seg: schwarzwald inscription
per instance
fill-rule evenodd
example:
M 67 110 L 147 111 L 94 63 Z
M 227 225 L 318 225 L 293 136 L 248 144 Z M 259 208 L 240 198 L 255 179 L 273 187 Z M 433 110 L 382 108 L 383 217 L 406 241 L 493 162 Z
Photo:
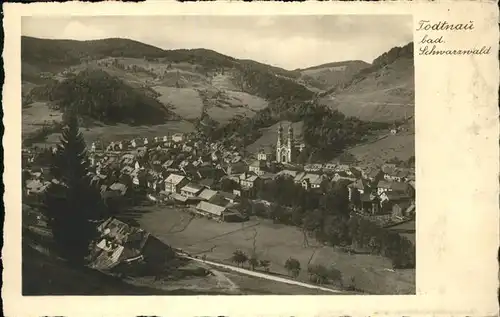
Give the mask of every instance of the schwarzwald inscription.
M 467 23 L 462 23 L 452 24 L 445 21 L 440 21 L 436 22 L 428 20 L 420 20 L 418 23 L 417 32 L 422 32 L 423 34 L 417 43 L 420 45 L 419 51 L 419 55 L 485 55 L 490 54 L 491 46 L 473 47 L 464 47 L 453 49 L 448 48 L 444 49 L 440 49 L 440 45 L 445 44 L 445 35 L 439 34 L 442 32 L 468 32 L 474 30 L 474 21 L 470 21 Z

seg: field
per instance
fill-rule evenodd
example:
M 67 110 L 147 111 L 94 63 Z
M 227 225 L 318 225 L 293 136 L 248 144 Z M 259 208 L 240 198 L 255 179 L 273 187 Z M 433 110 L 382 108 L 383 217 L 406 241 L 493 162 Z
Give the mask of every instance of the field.
M 298 294 L 335 294 L 324 290 L 308 288 L 303 286 L 276 282 L 204 263 L 184 258 L 177 258 L 169 262 L 165 275 L 153 276 L 127 276 L 123 280 L 85 267 L 75 267 L 69 266 L 51 251 L 52 243 L 46 239 L 48 230 L 45 223 L 38 221 L 39 210 L 23 204 L 23 295 L 165 295 L 169 294 L 176 295 L 216 295 L 225 294 L 229 295 Z
M 287 137 L 288 128 L 291 122 L 287 121 L 282 121 L 280 122 L 262 130 L 261 128 L 262 136 L 253 143 L 247 147 L 247 152 L 254 153 L 258 152 L 261 147 L 265 148 L 269 148 L 271 146 L 275 146 L 277 139 L 277 134 L 280 124 L 283 126 L 285 137 Z M 296 122 L 292 124 L 294 131 L 294 136 L 296 139 L 301 138 L 302 132 L 303 122 Z
M 218 89 L 227 90 L 237 90 L 237 88 L 234 84 L 232 80 L 230 75 L 224 75 L 218 74 L 212 78 L 211 83 L 212 86 Z
M 345 281 L 349 281 L 354 276 L 357 288 L 366 292 L 380 294 L 410 294 L 415 292 L 414 270 L 391 271 L 390 261 L 382 257 L 363 254 L 349 255 L 330 247 L 319 245 L 312 239 L 308 239 L 308 245 L 304 241 L 304 235 L 296 228 L 288 226 L 273 224 L 266 220 L 254 219 L 245 223 L 219 223 L 215 221 L 199 217 L 194 217 L 184 211 L 173 208 L 152 206 L 143 208 L 137 214 L 137 220 L 141 227 L 150 232 L 166 243 L 186 251 L 193 255 L 206 255 L 207 259 L 222 262 L 229 264 L 233 252 L 238 249 L 250 254 L 255 240 L 255 251 L 261 259 L 268 259 L 271 263 L 270 270 L 275 273 L 287 275 L 284 264 L 287 259 L 292 256 L 300 261 L 302 269 L 299 279 L 307 282 L 307 274 L 305 269 L 309 261 L 313 264 L 322 264 L 328 267 L 333 266 L 342 272 Z

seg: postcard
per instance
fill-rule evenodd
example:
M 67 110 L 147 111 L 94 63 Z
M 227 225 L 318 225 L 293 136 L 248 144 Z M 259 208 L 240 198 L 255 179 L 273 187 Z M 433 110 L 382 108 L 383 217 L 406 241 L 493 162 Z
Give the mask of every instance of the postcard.
M 5 5 L 4 89 L 5 207 L 3 298 L 7 316 L 123 316 L 225 316 L 458 315 L 481 316 L 497 313 L 499 221 L 499 15 L 493 1 L 353 3 L 335 2 L 273 3 L 271 2 L 150 2 L 138 3 L 42 3 Z

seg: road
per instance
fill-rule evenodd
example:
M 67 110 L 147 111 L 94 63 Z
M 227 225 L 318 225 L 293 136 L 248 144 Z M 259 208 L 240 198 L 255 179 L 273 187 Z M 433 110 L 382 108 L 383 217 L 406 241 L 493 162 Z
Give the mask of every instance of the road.
M 284 278 L 260 272 L 257 272 L 238 267 L 200 259 L 192 257 L 187 255 L 182 255 L 186 258 L 202 263 L 234 271 L 243 274 L 257 277 L 278 282 L 300 286 L 313 289 L 316 289 L 328 292 L 340 294 L 345 293 L 344 291 L 318 286 Z

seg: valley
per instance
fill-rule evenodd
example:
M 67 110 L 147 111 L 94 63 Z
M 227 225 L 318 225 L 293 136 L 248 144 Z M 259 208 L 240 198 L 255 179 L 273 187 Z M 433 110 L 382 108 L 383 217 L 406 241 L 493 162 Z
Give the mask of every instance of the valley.
M 415 288 L 414 240 L 390 233 L 374 224 L 379 221 L 395 223 L 411 221 L 415 215 L 414 197 L 415 155 L 413 44 L 394 48 L 369 63 L 358 60 L 334 62 L 302 69 L 289 70 L 247 59 L 238 59 L 207 49 L 163 49 L 128 39 L 114 38 L 88 41 L 52 40 L 22 37 L 22 119 L 24 198 L 36 207 L 54 183 L 51 161 L 58 153 L 57 147 L 65 137 L 62 127 L 74 112 L 81 136 L 89 153 L 89 174 L 105 205 L 103 213 L 120 221 L 120 225 L 140 228 L 172 250 L 179 265 L 163 276 L 150 275 L 111 279 L 105 293 L 164 294 L 326 294 L 332 293 L 413 294 Z M 44 267 L 32 263 L 38 259 L 49 267 L 52 280 L 57 267 L 66 267 L 49 254 L 41 255 L 27 250 L 27 269 L 43 276 Z M 95 275 L 80 293 L 99 292 L 96 280 L 119 276 L 113 272 L 105 276 L 91 271 L 76 272 L 64 269 L 68 279 Z M 113 251 L 107 251 L 109 235 L 103 230 L 104 246 L 94 243 L 106 260 L 118 262 L 112 255 L 124 241 L 112 236 Z M 128 257 L 121 264 L 137 260 L 124 245 Z M 47 285 L 54 294 L 66 285 Z M 292 258 L 303 267 L 292 268 L 288 261 Z M 240 263 L 236 260 L 239 251 L 248 257 Z M 32 284 L 33 293 L 44 292 Z

